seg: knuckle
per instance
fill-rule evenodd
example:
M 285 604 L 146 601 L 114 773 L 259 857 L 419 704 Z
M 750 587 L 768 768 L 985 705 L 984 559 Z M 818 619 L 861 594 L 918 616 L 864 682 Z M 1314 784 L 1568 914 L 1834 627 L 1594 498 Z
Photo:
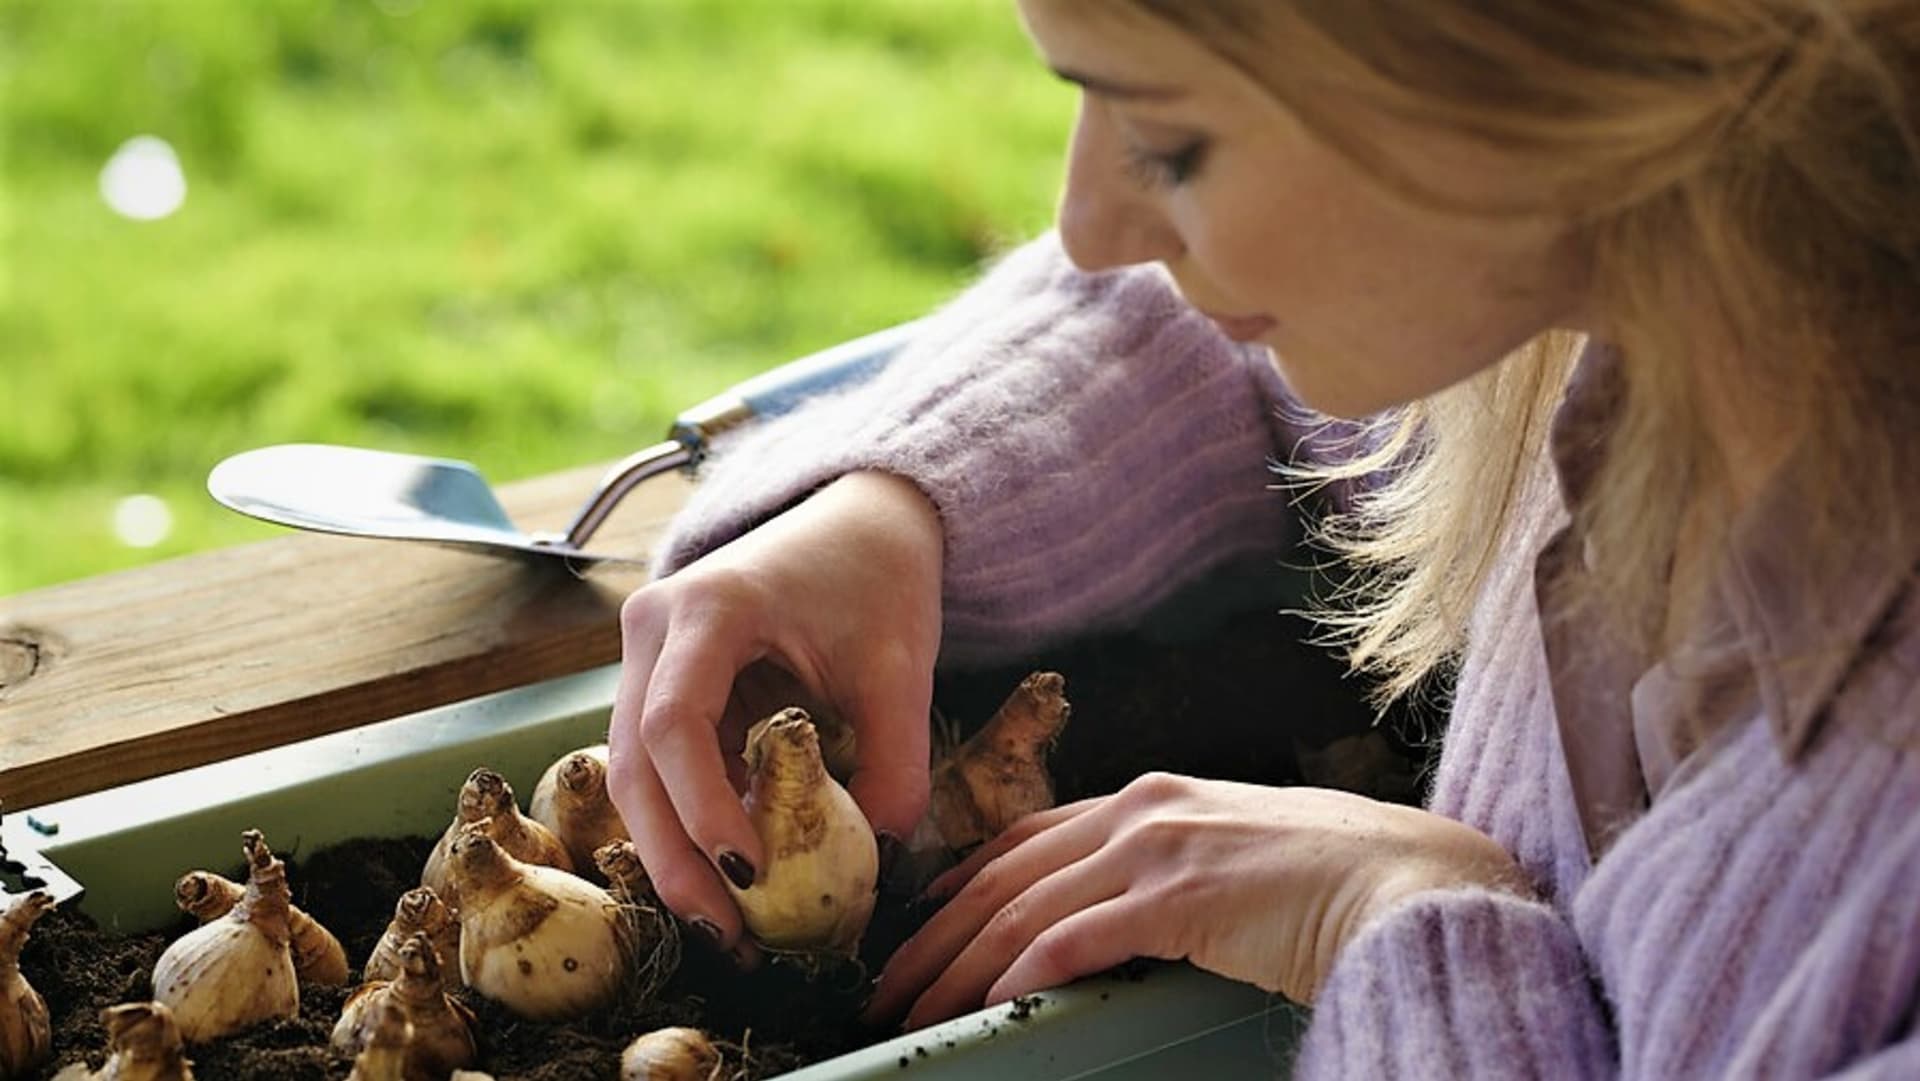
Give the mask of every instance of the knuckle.
M 752 609 L 759 600 L 759 592 L 749 575 L 722 568 L 690 568 L 671 578 L 643 585 L 626 596 L 621 604 L 620 615 L 623 632 L 630 634 L 658 632 L 665 624 L 676 627 L 684 623 L 699 625 L 722 622 Z
M 687 727 L 703 720 L 700 711 L 689 700 L 676 696 L 664 695 L 649 702 L 637 725 L 640 743 L 647 749 L 656 750 L 676 737 Z
M 1125 787 L 1122 795 L 1133 802 L 1157 803 L 1174 799 L 1184 791 L 1186 780 L 1180 776 L 1162 771 L 1153 771 L 1141 775 Z
M 988 860 L 975 874 L 967 888 L 977 891 L 979 895 L 996 904 L 1003 904 L 1009 899 L 1005 896 L 1008 891 L 1007 873 L 1000 856 Z
M 655 626 L 663 606 L 662 591 L 657 584 L 642 587 L 627 595 L 620 606 L 620 624 L 624 635 L 631 637 L 645 632 Z
M 1010 955 L 1012 949 L 1017 948 L 1025 937 L 1025 928 L 1030 906 L 1024 896 L 1016 897 L 1001 905 L 983 928 L 979 937 L 982 944 L 999 955 Z
M 1080 972 L 1086 965 L 1085 959 L 1086 949 L 1082 938 L 1065 925 L 1056 925 L 1040 933 L 1028 947 L 1027 951 L 1043 971 L 1059 974 Z

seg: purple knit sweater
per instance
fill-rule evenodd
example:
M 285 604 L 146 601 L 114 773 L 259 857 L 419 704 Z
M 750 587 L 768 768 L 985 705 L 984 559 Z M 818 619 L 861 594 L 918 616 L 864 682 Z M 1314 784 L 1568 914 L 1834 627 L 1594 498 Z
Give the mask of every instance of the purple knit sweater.
M 1298 1077 L 1920 1078 L 1920 706 L 1920 605 L 1905 586 L 1915 553 L 1874 547 L 1837 554 L 1795 550 L 1790 507 L 1777 507 L 1750 532 L 1760 541 L 1721 582 L 1725 627 L 1762 673 L 1707 746 L 1677 749 L 1662 741 L 1687 688 L 1672 671 L 1619 672 L 1577 626 L 1542 616 L 1535 575 L 1580 545 L 1567 531 L 1561 472 L 1544 462 L 1478 606 L 1430 807 L 1495 837 L 1533 877 L 1542 902 L 1477 890 L 1428 891 L 1380 917 L 1347 946 L 1323 988 L 1297 1064 Z M 1089 276 L 1073 270 L 1051 236 L 1017 251 L 930 323 L 922 340 L 875 381 L 742 435 L 725 447 L 658 554 L 663 574 L 734 537 L 844 471 L 879 468 L 913 479 L 939 507 L 947 534 L 945 658 L 1007 661 L 1067 635 L 1124 624 L 1211 568 L 1261 551 L 1278 553 L 1298 531 L 1267 462 L 1312 451 L 1308 428 L 1261 350 L 1228 344 L 1149 268 Z M 1782 677 L 1763 663 L 1806 638 L 1808 621 L 1849 647 Z M 1577 453 L 1577 427 L 1563 424 L 1555 442 Z

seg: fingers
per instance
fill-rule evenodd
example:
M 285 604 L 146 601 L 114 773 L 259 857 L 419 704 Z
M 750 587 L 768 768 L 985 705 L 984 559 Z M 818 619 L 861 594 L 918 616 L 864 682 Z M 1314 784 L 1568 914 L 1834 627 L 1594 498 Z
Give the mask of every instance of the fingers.
M 870 1021 L 894 1017 L 917 999 L 912 1020 L 918 1024 L 976 1006 L 990 983 L 1044 927 L 1080 907 L 1105 899 L 1116 889 L 1100 863 L 1080 866 L 1103 842 L 1094 817 L 1077 813 L 1054 817 L 1056 824 L 981 866 L 965 887 L 889 960 L 865 1014 Z
M 619 778 L 621 794 L 615 801 L 655 891 L 669 908 L 679 914 L 717 950 L 741 939 L 742 928 L 737 908 L 706 856 L 694 845 L 674 815 L 671 803 L 652 766 L 641 756 L 624 761 L 621 741 L 610 743 L 609 778 Z
M 1050 929 L 1091 907 L 1112 901 L 1126 889 L 1126 882 L 1097 852 L 1051 873 L 996 910 L 932 984 L 914 1001 L 906 1021 L 907 1028 L 918 1028 L 981 1007 L 998 979 Z M 1071 957 L 1063 953 L 1056 956 L 1062 970 L 1048 973 L 1052 987 L 1103 967 L 1071 968 Z M 1110 950 L 1128 950 L 1117 942 L 1108 945 Z
M 980 1006 L 994 1005 L 1023 995 L 1063 985 L 1081 977 L 1106 970 L 1136 957 L 1167 957 L 1171 951 L 1157 948 L 1154 933 L 1157 922 L 1138 911 L 1139 906 L 1133 895 L 1120 895 L 1104 900 L 1069 915 L 1039 933 L 986 992 Z M 914 1016 L 921 1014 L 921 1004 L 915 1004 Z
M 624 658 L 610 741 L 609 787 L 664 902 L 682 915 L 716 929 L 724 946 L 740 938 L 739 912 L 728 889 L 750 889 L 765 871 L 765 855 L 738 796 L 745 770 L 722 751 L 754 720 L 754 700 L 771 687 L 791 706 L 795 688 L 827 697 L 856 725 L 862 756 L 849 788 L 876 829 L 899 838 L 910 836 L 928 800 L 926 716 L 939 633 L 939 521 L 925 497 L 905 482 L 843 479 L 677 574 L 634 593 L 622 611 Z
M 1102 797 L 1093 797 L 1028 815 L 973 851 L 962 862 L 943 873 L 926 886 L 923 892 L 928 899 L 942 899 L 961 889 L 984 867 L 1030 837 L 1090 810 L 1101 802 Z
M 623 663 L 609 734 L 609 790 L 661 900 L 720 948 L 731 948 L 741 939 L 740 915 L 717 870 L 720 851 L 735 853 L 751 868 L 760 855 L 757 839 L 721 763 L 714 726 L 727 695 L 733 665 L 724 657 L 686 648 L 690 634 L 662 635 L 660 621 L 638 593 L 623 610 Z
M 653 769 L 659 777 L 679 821 L 695 847 L 708 856 L 737 889 L 752 887 L 764 858 L 758 838 L 732 785 L 728 782 L 716 735 L 735 674 L 742 665 L 717 648 L 712 636 L 676 631 L 665 638 L 648 685 L 640 719 L 640 736 Z

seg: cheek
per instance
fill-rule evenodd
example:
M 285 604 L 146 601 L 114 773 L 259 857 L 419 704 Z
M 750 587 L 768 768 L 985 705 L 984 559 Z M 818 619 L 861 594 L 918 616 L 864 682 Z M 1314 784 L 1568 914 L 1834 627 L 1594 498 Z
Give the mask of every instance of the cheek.
M 1266 314 L 1280 324 L 1267 340 L 1291 389 L 1309 405 L 1335 415 L 1361 416 L 1427 396 L 1486 367 L 1567 315 L 1564 253 L 1543 227 L 1498 229 L 1432 221 L 1399 211 L 1342 168 L 1308 154 L 1230 179 L 1223 176 L 1185 224 L 1190 267 L 1183 280 L 1196 304 L 1235 314 Z
M 1379 239 L 1380 223 L 1357 211 L 1353 199 L 1318 161 L 1300 160 L 1221 178 L 1219 185 L 1198 207 L 1188 233 L 1190 252 L 1199 278 L 1211 285 L 1235 313 L 1264 313 L 1290 325 L 1322 320 L 1354 294 L 1373 292 L 1379 263 L 1396 258 L 1390 242 Z
M 1234 312 L 1267 314 L 1281 321 L 1299 318 L 1303 304 L 1312 304 L 1312 298 L 1302 296 L 1303 268 L 1316 261 L 1308 254 L 1312 246 L 1295 232 L 1276 229 L 1278 223 L 1268 218 L 1211 238 L 1196 256 L 1206 278 L 1215 283 Z
M 1514 296 L 1513 283 L 1496 280 L 1502 272 L 1543 271 L 1538 261 L 1505 264 L 1496 255 L 1430 248 L 1400 237 L 1376 237 L 1368 244 L 1355 232 L 1325 229 L 1317 222 L 1295 220 L 1296 231 L 1277 237 L 1268 232 L 1265 245 L 1253 232 L 1220 239 L 1219 264 L 1222 281 L 1247 308 L 1271 314 L 1279 323 L 1267 341 L 1290 388 L 1308 406 L 1336 416 L 1360 417 L 1426 397 L 1490 365 L 1555 321 L 1554 306 L 1541 296 Z
M 1324 277 L 1303 290 L 1338 290 L 1338 297 L 1320 296 L 1325 305 L 1304 310 L 1297 321 L 1283 325 L 1271 341 L 1281 373 L 1294 393 L 1307 405 L 1338 417 L 1361 417 L 1433 395 L 1499 362 L 1540 333 L 1567 322 L 1565 306 L 1547 293 L 1515 296 L 1512 282 L 1502 282 L 1489 271 L 1531 269 L 1546 273 L 1536 262 L 1492 267 L 1445 260 L 1404 263 L 1366 287 L 1356 278 Z

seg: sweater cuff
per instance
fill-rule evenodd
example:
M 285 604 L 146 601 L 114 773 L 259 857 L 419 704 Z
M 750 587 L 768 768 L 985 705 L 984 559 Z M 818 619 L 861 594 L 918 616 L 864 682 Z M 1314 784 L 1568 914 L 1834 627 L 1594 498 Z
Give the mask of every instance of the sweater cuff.
M 1617 1048 L 1575 931 L 1550 907 L 1501 893 L 1472 889 L 1424 892 L 1380 917 L 1343 950 L 1321 992 L 1297 1064 L 1296 1078 L 1610 1078 L 1617 1072 Z

